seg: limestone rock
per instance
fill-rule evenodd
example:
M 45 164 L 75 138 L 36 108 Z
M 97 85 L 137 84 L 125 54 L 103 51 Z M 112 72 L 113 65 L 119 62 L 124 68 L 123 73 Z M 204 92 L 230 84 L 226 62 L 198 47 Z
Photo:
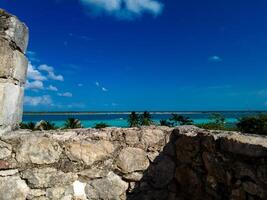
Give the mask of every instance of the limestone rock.
M 28 64 L 27 58 L 20 52 L 17 50 L 13 50 L 9 45 L 8 41 L 5 40 L 0 38 L 0 64 L 1 62 L 0 69 L 0 77 L 3 78 L 10 78 L 18 81 L 21 83 L 25 83 L 26 75 Z
M 149 162 L 144 151 L 143 150 L 138 148 L 126 147 L 120 153 L 117 160 L 117 165 L 120 170 L 125 173 L 130 173 L 130 172 L 146 170 L 148 168 L 149 164 Z
M 139 181 L 143 178 L 143 174 L 138 172 L 132 172 L 134 173 L 127 174 L 123 176 L 123 178 L 129 181 L 135 181 L 135 182 Z
M 18 176 L 8 176 L 6 177 L 0 177 L 0 195 L 1 193 L 0 199 L 3 200 L 25 200 L 30 190 L 29 189 L 26 183 Z
M 126 144 L 131 145 L 133 145 L 139 142 L 138 132 L 134 130 L 127 130 L 129 131 L 125 131 L 124 133 Z
M 174 178 L 176 165 L 175 164 L 169 157 L 165 156 L 160 156 L 155 160 L 154 164 L 150 166 L 148 171 L 148 175 L 150 179 L 151 185 L 156 188 L 162 188 L 169 184 Z
M 87 198 L 90 199 L 96 199 L 115 200 L 119 200 L 121 195 L 126 192 L 126 191 L 128 188 L 128 183 L 124 182 L 120 177 L 112 172 L 110 172 L 105 178 L 94 180 L 88 183 L 88 187 L 87 185 L 86 190 Z
M 68 155 L 71 160 L 79 161 L 83 161 L 86 165 L 92 165 L 94 162 L 99 161 L 109 156 L 114 151 L 114 147 L 113 144 L 108 141 L 99 141 L 95 143 L 91 142 L 74 142 L 70 143 L 67 145 L 68 151 Z
M 142 143 L 146 145 L 148 147 L 149 147 L 153 146 L 157 144 L 161 141 L 165 139 L 164 134 L 164 132 L 162 130 L 158 129 L 144 129 L 142 132 L 142 140 L 141 138 Z
M 68 185 L 75 181 L 78 177 L 78 176 L 72 173 L 64 173 L 60 171 L 58 171 L 54 168 L 36 168 L 32 169 L 28 169 L 22 173 L 22 177 L 27 180 L 27 181 L 31 187 L 31 188 L 35 188 L 37 189 L 41 188 L 45 188 L 57 186 Z
M 22 140 L 20 145 L 16 153 L 16 158 L 20 163 L 24 163 L 45 164 L 49 164 L 54 163 L 58 161 L 61 154 L 62 150 L 58 143 L 55 141 L 49 138 L 41 137 L 36 137 L 30 136 L 32 137 L 26 137 Z
M 3 159 L 10 157 L 12 152 L 12 146 L 4 142 L 0 141 L 0 160 Z
M 15 84 L 6 81 L 0 80 L 0 127 L 3 126 L 2 128 L 6 129 L 10 128 L 11 131 L 11 129 L 16 127 L 21 120 L 22 118 L 22 113 L 24 89 L 18 85 L 13 85 Z
M 16 45 L 21 51 L 25 53 L 28 43 L 29 38 L 28 33 L 28 29 L 26 25 L 18 20 L 18 18 L 8 13 L 2 9 L 0 9 L 0 36 L 4 37 L 10 41 L 16 44 Z
M 18 173 L 18 170 L 16 169 L 12 170 L 6 170 L 0 171 L 0 177 L 12 176 Z
M 72 200 L 73 194 L 73 189 L 71 185 L 67 186 L 64 187 L 62 186 L 57 186 L 52 188 L 48 188 L 46 192 L 46 197 L 51 200 L 57 199 L 58 200 Z

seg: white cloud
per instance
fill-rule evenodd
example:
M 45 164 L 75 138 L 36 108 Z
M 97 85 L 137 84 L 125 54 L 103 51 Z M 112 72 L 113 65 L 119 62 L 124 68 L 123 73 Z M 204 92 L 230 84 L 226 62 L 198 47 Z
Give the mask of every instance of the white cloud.
M 214 55 L 216 56 L 213 56 L 209 57 L 209 61 L 214 62 L 222 62 L 222 58 L 218 56 Z
M 79 83 L 78 86 L 79 87 L 83 87 L 83 84 Z
M 58 93 L 58 96 L 67 97 L 72 97 L 73 96 L 72 93 L 68 92 L 64 92 L 66 93 Z
M 58 88 L 52 85 L 49 85 L 47 88 L 47 90 L 54 91 L 58 91 Z
M 50 66 L 44 64 L 42 65 L 41 65 L 37 68 L 41 71 L 44 71 L 48 73 L 47 78 L 53 80 L 60 81 L 64 81 L 64 77 L 61 75 L 56 75 L 54 71 L 54 68 Z
M 46 105 L 52 105 L 52 100 L 50 96 L 48 95 L 44 95 L 42 96 L 33 97 L 29 96 L 25 96 L 24 100 L 24 104 L 27 105 L 31 106 Z
M 99 87 L 100 85 L 100 83 L 99 82 L 95 82 L 96 86 Z
M 103 90 L 101 91 L 107 92 L 109 90 L 104 87 L 100 88 Z
M 37 56 L 36 52 L 32 51 L 27 51 L 26 53 L 28 58 L 29 58 L 30 61 L 35 62 L 40 62 L 40 61 L 37 57 Z
M 90 14 L 97 15 L 105 14 L 108 15 L 113 16 L 120 19 L 132 19 L 142 15 L 143 13 L 147 13 L 151 14 L 155 16 L 160 15 L 163 9 L 163 5 L 160 1 L 156 0 L 80 0 L 81 4 L 85 6 L 89 11 Z
M 36 80 L 31 82 L 27 80 L 25 85 L 25 89 L 28 90 L 40 90 L 44 89 L 43 82 L 38 80 Z
M 28 79 L 42 81 L 47 80 L 47 78 L 40 73 L 42 72 L 38 71 L 29 61 L 27 73 L 27 77 Z

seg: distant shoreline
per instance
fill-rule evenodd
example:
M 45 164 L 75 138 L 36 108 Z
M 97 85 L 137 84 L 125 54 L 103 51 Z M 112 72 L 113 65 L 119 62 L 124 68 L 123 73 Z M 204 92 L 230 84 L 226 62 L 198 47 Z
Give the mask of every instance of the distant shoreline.
M 111 112 L 107 111 L 99 112 L 82 112 L 84 111 L 78 112 L 74 112 L 76 111 L 70 112 L 27 112 L 27 111 L 22 114 L 24 115 L 115 115 L 130 114 L 131 112 L 132 111 Z M 244 113 L 254 113 L 252 112 L 258 113 L 263 112 L 267 112 L 266 110 L 264 111 L 258 110 L 252 111 L 253 110 L 249 111 L 150 111 L 150 114 L 206 114 L 219 112 L 222 113 L 231 113 L 235 112 Z M 139 114 L 144 112 L 138 111 L 137 112 L 135 112 Z

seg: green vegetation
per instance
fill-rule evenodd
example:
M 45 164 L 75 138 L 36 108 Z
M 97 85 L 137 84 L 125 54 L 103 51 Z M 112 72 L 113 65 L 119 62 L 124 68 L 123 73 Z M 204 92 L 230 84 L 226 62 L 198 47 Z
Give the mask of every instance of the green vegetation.
M 128 121 L 129 127 L 138 127 L 140 123 L 140 116 L 135 112 L 131 112 L 131 113 L 128 118 Z
M 171 122 L 170 122 L 167 120 L 162 119 L 161 121 L 160 119 L 160 125 L 163 126 L 173 127 L 175 125 Z
M 247 117 L 242 117 L 237 124 L 237 127 L 241 132 L 255 134 L 263 135 L 267 135 L 267 115 L 262 114 L 258 114 L 260 115 Z
M 226 127 L 225 124 L 225 118 L 222 114 L 218 113 L 213 113 L 212 115 L 211 113 L 210 120 L 211 122 L 203 124 L 196 125 L 198 126 L 198 127 L 211 130 L 232 130 L 234 129 L 230 127 Z
M 94 128 L 99 129 L 105 128 L 109 126 L 108 124 L 101 122 L 102 123 L 97 123 L 94 127 Z
M 24 122 L 20 123 L 20 127 L 21 129 L 25 129 L 34 130 L 35 128 L 35 123 L 34 122 L 22 123 Z
M 64 128 L 67 129 L 73 129 L 82 128 L 82 124 L 81 124 L 80 120 L 73 118 L 69 118 L 65 121 Z
M 193 122 L 189 117 L 181 116 L 183 115 L 172 114 L 172 118 L 171 116 L 170 121 L 173 121 L 174 123 L 174 125 L 192 125 L 193 123 Z
M 151 114 L 147 111 L 144 112 L 144 113 L 140 115 L 135 112 L 133 112 L 129 115 L 128 120 L 129 127 L 134 127 L 145 126 L 149 126 L 153 124 L 153 122 Z
M 143 126 L 148 126 L 152 125 L 153 121 L 152 122 L 152 117 L 148 111 L 146 111 L 141 115 L 140 120 L 140 124 Z
M 53 130 L 57 129 L 57 128 L 54 123 L 52 123 L 48 121 L 43 121 L 43 123 L 39 126 L 41 126 L 41 130 Z

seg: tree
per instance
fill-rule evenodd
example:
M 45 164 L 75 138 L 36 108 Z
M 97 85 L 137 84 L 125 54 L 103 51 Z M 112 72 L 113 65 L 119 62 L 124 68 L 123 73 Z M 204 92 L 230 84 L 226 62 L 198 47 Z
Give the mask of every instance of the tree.
M 146 111 L 141 115 L 140 120 L 140 124 L 143 126 L 149 126 L 153 123 L 152 118 L 152 117 L 148 111 Z
M 129 127 L 138 127 L 140 123 L 140 116 L 135 112 L 131 112 L 131 113 L 128 118 L 128 121 Z
M 267 135 L 267 115 L 261 114 L 260 114 L 256 116 L 242 117 L 237 124 L 237 127 L 241 132 L 255 134 L 263 135 Z
M 109 126 L 105 123 L 101 122 L 99 123 L 97 123 L 94 127 L 94 128 L 99 129 L 105 128 Z
M 160 124 L 161 126 L 165 126 L 172 127 L 173 125 L 174 124 L 168 121 L 169 120 L 162 119 L 161 121 L 160 119 Z
M 173 122 L 177 125 L 192 125 L 193 123 L 193 121 L 188 117 L 187 117 L 180 115 L 176 114 L 172 114 L 172 118 L 171 116 L 170 121 L 175 121 Z
M 25 129 L 34 130 L 35 128 L 35 123 L 33 122 L 29 122 L 27 123 L 20 123 L 20 127 L 21 129 Z
M 82 128 L 82 124 L 81 124 L 80 120 L 73 118 L 69 118 L 65 121 L 64 128 L 67 129 L 71 129 Z
M 34 129 L 37 130 L 42 130 L 40 131 L 47 130 L 52 130 L 56 129 L 56 128 L 55 124 L 48 121 L 41 120 L 41 121 L 36 124 Z
M 224 127 L 225 122 L 225 118 L 222 114 L 218 113 L 212 113 L 210 117 L 211 121 L 216 125 L 219 127 Z

